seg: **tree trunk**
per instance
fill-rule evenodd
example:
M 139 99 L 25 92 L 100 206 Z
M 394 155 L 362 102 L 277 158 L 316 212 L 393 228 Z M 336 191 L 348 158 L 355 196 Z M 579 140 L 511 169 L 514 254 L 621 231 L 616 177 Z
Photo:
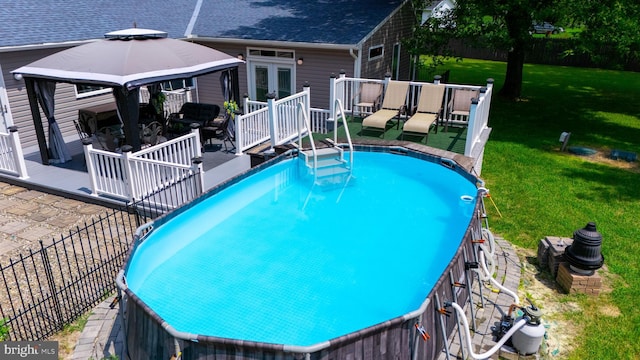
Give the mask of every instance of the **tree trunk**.
M 507 62 L 507 67 L 504 85 L 498 93 L 499 96 L 514 100 L 518 100 L 521 96 L 523 75 L 523 69 L 525 52 L 524 48 L 521 44 L 516 46 L 508 53 Z
M 532 21 L 530 10 L 527 6 L 513 6 L 505 16 L 505 21 L 511 44 L 507 59 L 507 66 L 505 82 L 498 95 L 512 100 L 518 100 L 521 96 L 525 53 L 531 41 L 531 36 L 528 31 Z

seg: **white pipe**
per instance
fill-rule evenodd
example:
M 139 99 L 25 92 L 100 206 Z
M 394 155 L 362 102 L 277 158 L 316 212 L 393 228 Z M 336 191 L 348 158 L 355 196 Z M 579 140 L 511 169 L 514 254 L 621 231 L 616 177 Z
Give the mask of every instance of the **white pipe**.
M 492 260 L 495 255 L 495 239 L 493 233 L 487 228 L 482 228 L 482 238 L 486 240 L 489 242 L 490 251 L 488 253 Z M 485 238 L 486 235 L 486 239 Z
M 478 360 L 482 359 L 486 359 L 492 356 L 495 352 L 501 348 L 504 344 L 515 332 L 521 328 L 526 324 L 528 320 L 524 318 L 515 323 L 509 331 L 503 336 L 499 342 L 486 352 L 481 354 L 476 354 L 473 349 L 471 342 L 471 337 L 468 322 L 465 314 L 463 309 L 456 303 L 452 301 L 451 306 L 459 313 L 459 319 L 461 319 L 464 325 L 465 334 L 466 338 L 466 344 L 469 351 L 470 356 L 474 359 Z
M 480 276 L 481 280 L 485 281 L 492 277 L 495 272 L 495 261 L 493 257 L 489 256 L 490 257 L 485 257 L 481 265 L 485 271 L 483 272 L 477 269 L 476 270 Z M 483 243 L 478 244 L 480 250 L 479 252 L 485 253 L 490 253 L 487 248 Z M 489 268 L 485 267 L 488 261 Z
M 490 281 L 497 287 L 512 297 L 514 298 L 515 304 L 519 305 L 520 304 L 520 300 L 517 294 L 514 292 L 504 287 L 504 286 L 494 279 L 492 275 L 488 275 L 488 280 Z M 485 272 L 487 274 L 489 274 L 487 268 L 486 268 L 484 252 L 481 250 L 479 252 L 480 264 L 482 268 Z

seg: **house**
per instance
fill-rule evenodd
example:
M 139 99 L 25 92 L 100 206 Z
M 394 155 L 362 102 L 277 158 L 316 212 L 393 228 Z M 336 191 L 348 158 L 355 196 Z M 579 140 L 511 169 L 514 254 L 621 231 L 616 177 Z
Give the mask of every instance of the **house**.
M 177 0 L 170 2 L 121 1 L 117 4 L 75 0 L 58 3 L 44 3 L 32 0 L 25 0 L 12 5 L 4 6 L 0 16 L 3 25 L 0 36 L 0 114 L 0 131 L 6 132 L 8 126 L 14 125 L 18 127 L 23 147 L 36 145 L 37 141 L 24 82 L 12 75 L 11 71 L 41 58 L 70 47 L 103 38 L 104 33 L 134 26 L 167 31 L 170 37 L 199 43 L 241 58 L 247 62 L 239 70 L 239 92 L 257 100 L 263 100 L 269 92 L 281 98 L 299 91 L 305 83 L 310 84 L 313 94 L 311 106 L 329 108 L 329 82 L 331 75 L 344 71 L 348 76 L 382 79 L 385 73 L 391 73 L 394 79 L 409 80 L 411 72 L 409 56 L 401 41 L 410 35 L 415 16 L 410 1 L 401 0 L 381 1 L 287 1 L 273 2 L 202 0 Z M 78 110 L 88 106 L 114 102 L 108 89 L 59 83 L 56 93 L 56 119 L 65 138 L 77 136 L 73 121 L 78 118 Z M 195 101 L 221 104 L 223 100 L 219 77 L 213 74 L 171 83 L 172 89 L 188 87 Z
M 427 6 L 422 10 L 421 23 L 422 25 L 430 18 L 441 18 L 445 15 L 450 11 L 454 9 L 455 5 L 455 0 L 435 0 L 433 1 L 427 2 Z

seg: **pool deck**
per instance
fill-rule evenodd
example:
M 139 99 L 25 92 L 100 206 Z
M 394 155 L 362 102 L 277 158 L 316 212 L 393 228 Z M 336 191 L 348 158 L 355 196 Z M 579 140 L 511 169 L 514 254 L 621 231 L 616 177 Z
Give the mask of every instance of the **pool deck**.
M 114 308 L 110 308 L 114 295 L 94 308 L 92 313 L 76 345 L 72 359 L 79 360 L 108 358 L 112 355 L 117 355 L 119 359 L 124 360 L 128 359 L 124 353 L 124 334 L 117 304 Z M 502 313 L 506 312 L 513 299 L 505 293 L 497 293 L 486 287 L 482 291 L 485 299 L 483 308 L 476 305 L 476 318 L 477 330 L 471 342 L 475 346 L 474 353 L 482 353 L 491 348 L 495 343 L 491 328 L 501 321 Z M 517 289 L 520 279 L 520 261 L 509 242 L 501 238 L 496 238 L 497 248 L 497 262 L 496 279 L 503 279 L 502 284 L 509 289 Z M 462 359 L 457 331 L 454 330 L 449 341 L 449 358 L 444 350 L 437 360 L 456 359 Z M 508 349 L 504 348 L 488 359 L 498 359 L 498 357 L 509 359 L 517 359 L 532 358 L 519 356 Z M 475 303 L 479 302 L 479 290 L 476 285 L 473 290 Z M 464 354 L 469 355 L 466 348 Z M 468 313 L 468 301 L 466 308 Z

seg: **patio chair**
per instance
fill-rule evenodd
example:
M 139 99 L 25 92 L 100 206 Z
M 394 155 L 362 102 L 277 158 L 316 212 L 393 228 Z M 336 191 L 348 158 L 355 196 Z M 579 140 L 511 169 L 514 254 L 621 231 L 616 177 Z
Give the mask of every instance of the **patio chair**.
M 370 114 L 377 110 L 380 104 L 380 100 L 382 95 L 383 85 L 382 83 L 366 82 L 360 85 L 360 89 L 354 97 L 352 101 L 352 120 L 354 117 L 356 108 L 360 108 L 358 114 L 361 116 L 363 113 L 362 109 L 367 109 L 366 114 Z
M 82 140 L 86 138 L 89 138 L 90 136 L 80 125 L 78 121 L 74 119 L 73 122 L 79 136 L 79 139 Z
M 404 133 L 425 134 L 425 144 L 426 144 L 431 127 L 435 125 L 436 134 L 438 129 L 438 121 L 443 108 L 443 102 L 445 90 L 445 86 L 427 83 L 422 85 L 416 111 L 403 125 L 402 139 L 404 139 Z
M 170 114 L 168 118 L 167 131 L 169 134 L 182 135 L 191 131 L 190 125 L 193 123 L 198 123 L 202 128 L 216 120 L 220 112 L 220 107 L 214 104 L 198 103 L 187 102 L 183 104 L 179 112 Z
M 451 99 L 447 105 L 447 118 L 445 121 L 445 132 L 448 131 L 448 127 L 450 122 L 463 123 L 468 122 L 470 111 L 471 102 L 473 98 L 477 98 L 479 94 L 478 90 L 466 89 L 454 89 Z
M 141 141 L 143 145 L 151 146 L 156 145 L 162 142 L 166 141 L 166 138 L 162 136 L 163 128 L 162 124 L 157 121 L 153 121 L 147 125 L 142 125 L 142 128 L 140 132 Z
M 121 132 L 113 127 L 108 126 L 98 129 L 94 135 L 95 139 L 94 143 L 94 147 L 98 148 L 102 150 L 115 152 L 118 147 L 119 142 L 121 138 Z
M 397 126 L 399 130 L 400 116 L 406 113 L 406 107 L 405 103 L 409 86 L 409 82 L 396 81 L 390 80 L 387 84 L 382 104 L 381 109 L 366 117 L 362 123 L 362 127 L 382 129 L 384 139 L 384 134 L 386 130 L 387 123 L 397 117 Z

